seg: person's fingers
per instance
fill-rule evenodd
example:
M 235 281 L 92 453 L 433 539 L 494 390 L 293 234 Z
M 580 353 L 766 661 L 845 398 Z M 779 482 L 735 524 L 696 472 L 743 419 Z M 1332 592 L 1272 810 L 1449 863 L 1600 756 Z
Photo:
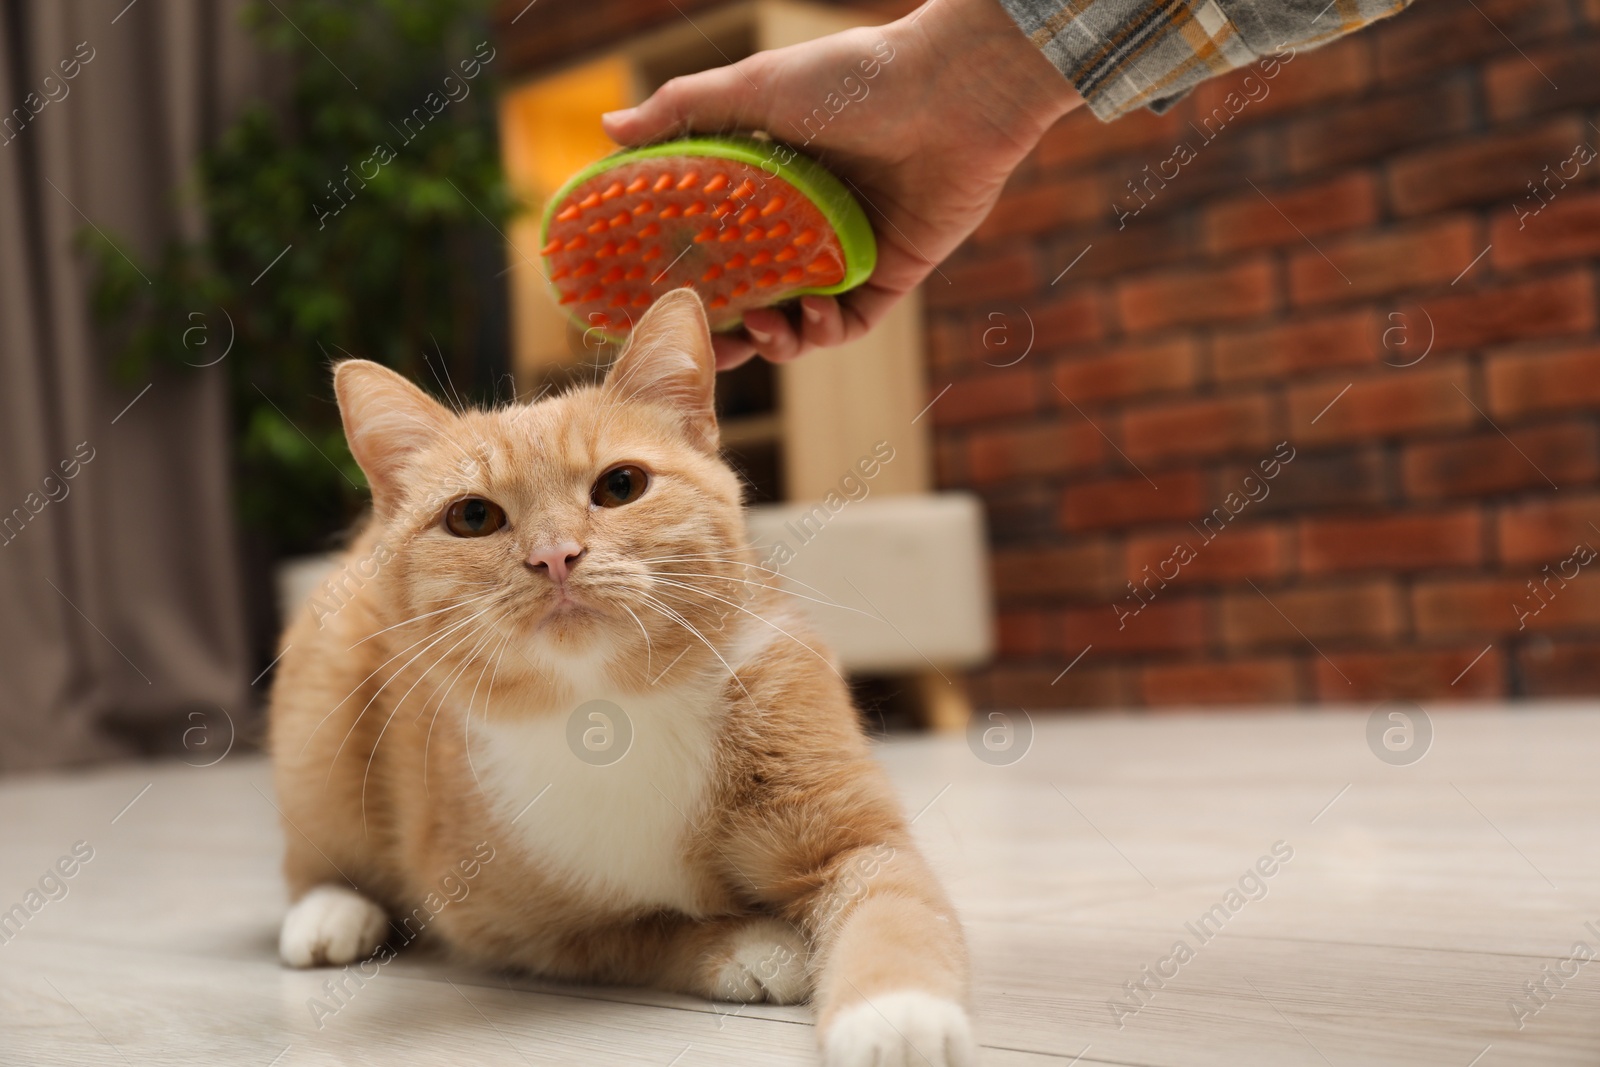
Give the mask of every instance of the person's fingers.
M 713 334 L 712 340 L 717 370 L 722 371 L 730 370 L 747 362 L 757 354 L 756 349 L 749 339 L 742 334 L 720 334 Z
M 845 328 L 838 301 L 830 296 L 805 296 L 800 301 L 800 314 L 802 337 L 806 347 L 833 347 L 845 341 Z
M 747 312 L 744 317 L 745 330 L 762 356 L 772 362 L 785 362 L 799 357 L 803 351 L 801 339 L 793 326 L 782 312 L 773 308 L 758 308 Z
M 619 144 L 630 145 L 659 140 L 691 132 L 721 133 L 760 125 L 762 107 L 751 72 L 752 64 L 747 60 L 740 63 L 672 79 L 664 84 L 644 102 L 632 108 L 606 113 L 601 120 L 605 133 Z

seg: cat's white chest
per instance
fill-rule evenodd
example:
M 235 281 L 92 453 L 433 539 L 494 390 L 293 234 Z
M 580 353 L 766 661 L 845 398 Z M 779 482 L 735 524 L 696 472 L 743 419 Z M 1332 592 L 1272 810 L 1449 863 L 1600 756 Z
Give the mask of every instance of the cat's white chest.
M 583 892 L 615 907 L 666 907 L 696 915 L 701 909 L 699 881 L 684 860 L 689 842 L 703 827 L 720 715 L 715 689 L 702 686 L 662 687 L 642 695 L 599 694 L 571 709 L 559 709 L 473 728 L 473 756 L 484 789 L 509 829 L 513 846 L 525 851 L 530 863 L 566 879 Z

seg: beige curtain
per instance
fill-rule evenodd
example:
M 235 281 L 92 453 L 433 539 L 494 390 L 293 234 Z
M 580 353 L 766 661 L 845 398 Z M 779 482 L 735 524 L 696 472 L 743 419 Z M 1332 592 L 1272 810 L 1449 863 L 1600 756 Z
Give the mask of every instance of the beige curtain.
M 177 190 L 191 182 L 196 152 L 262 83 L 262 70 L 241 29 L 233 0 L 0 0 L 0 360 L 0 770 L 89 762 L 177 742 L 192 711 L 244 719 L 252 693 L 231 502 L 225 367 L 158 372 L 125 391 L 109 385 L 106 354 L 97 348 L 86 297 L 92 276 L 74 236 L 95 225 L 152 258 L 166 238 L 196 233 L 198 216 Z

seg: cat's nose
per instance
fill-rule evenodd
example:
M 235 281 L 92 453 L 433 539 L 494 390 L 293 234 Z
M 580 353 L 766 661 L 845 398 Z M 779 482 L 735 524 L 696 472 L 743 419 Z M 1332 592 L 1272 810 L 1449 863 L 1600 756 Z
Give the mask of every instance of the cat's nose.
M 553 545 L 537 547 L 531 551 L 526 560 L 527 564 L 535 571 L 543 574 L 559 584 L 565 582 L 571 571 L 587 552 L 585 547 L 573 541 L 565 541 Z

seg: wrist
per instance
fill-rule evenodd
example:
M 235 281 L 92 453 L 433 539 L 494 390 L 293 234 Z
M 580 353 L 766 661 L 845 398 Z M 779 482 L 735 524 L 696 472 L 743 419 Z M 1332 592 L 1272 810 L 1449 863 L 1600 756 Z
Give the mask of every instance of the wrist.
M 1008 136 L 1030 148 L 1048 127 L 1084 102 L 1072 84 L 1025 35 L 998 0 L 928 0 L 920 8 L 886 28 L 892 37 L 927 50 L 932 67 L 963 82 L 955 87 L 984 108 L 988 119 Z

